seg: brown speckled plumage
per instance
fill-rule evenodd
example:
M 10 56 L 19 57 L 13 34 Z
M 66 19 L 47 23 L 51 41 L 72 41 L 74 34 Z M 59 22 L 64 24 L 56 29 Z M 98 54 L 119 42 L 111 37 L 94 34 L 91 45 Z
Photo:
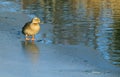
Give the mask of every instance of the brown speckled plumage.
M 26 40 L 29 40 L 29 36 L 32 36 L 32 39 L 30 40 L 35 40 L 34 35 L 35 35 L 39 32 L 40 28 L 39 22 L 40 24 L 40 19 L 36 17 L 34 18 L 33 18 L 31 22 L 27 22 L 22 29 L 22 33 L 26 36 Z

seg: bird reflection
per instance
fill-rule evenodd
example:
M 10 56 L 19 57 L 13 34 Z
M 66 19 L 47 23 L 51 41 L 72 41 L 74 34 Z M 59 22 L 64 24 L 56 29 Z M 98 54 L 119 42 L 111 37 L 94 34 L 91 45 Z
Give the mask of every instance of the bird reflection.
M 37 62 L 39 55 L 39 49 L 37 45 L 36 45 L 34 41 L 29 41 L 25 40 L 27 41 L 22 41 L 22 47 L 28 57 L 30 57 L 33 62 Z

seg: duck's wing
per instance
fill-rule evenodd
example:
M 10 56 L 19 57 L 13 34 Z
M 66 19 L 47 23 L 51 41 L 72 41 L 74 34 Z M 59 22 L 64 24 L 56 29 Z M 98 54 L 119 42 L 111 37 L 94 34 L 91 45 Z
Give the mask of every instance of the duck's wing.
M 26 28 L 30 26 L 31 22 L 27 22 L 23 27 L 22 29 L 22 33 L 25 34 L 24 31 Z

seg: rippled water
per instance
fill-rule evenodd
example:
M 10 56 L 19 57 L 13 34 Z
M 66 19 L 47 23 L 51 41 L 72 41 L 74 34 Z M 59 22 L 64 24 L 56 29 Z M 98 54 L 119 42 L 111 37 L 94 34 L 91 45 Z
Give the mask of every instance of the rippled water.
M 81 43 L 83 43 L 86 45 L 96 49 L 100 51 L 103 55 L 105 59 L 116 65 L 120 65 L 120 8 L 119 10 L 120 4 L 119 6 L 120 2 L 119 0 L 8 0 L 6 1 L 11 1 L 19 4 L 19 8 L 21 9 L 16 9 L 30 15 L 32 18 L 32 16 L 36 16 L 40 17 L 42 21 L 46 24 L 51 24 L 53 28 L 50 34 L 52 34 L 52 38 L 47 37 L 47 40 L 49 40 L 54 44 L 62 44 L 77 45 Z M 44 36 L 46 36 L 45 33 Z

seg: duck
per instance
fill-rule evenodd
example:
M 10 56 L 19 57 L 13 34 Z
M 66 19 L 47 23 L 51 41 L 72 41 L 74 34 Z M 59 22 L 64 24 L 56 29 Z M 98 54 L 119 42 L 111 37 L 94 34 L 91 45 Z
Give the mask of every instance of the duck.
M 31 40 L 35 40 L 35 36 L 40 30 L 40 24 L 39 26 L 40 22 L 40 18 L 36 17 L 35 16 L 32 20 L 26 23 L 25 24 L 22 28 L 22 32 L 25 36 L 25 40 L 30 40 L 30 36 L 32 36 Z

